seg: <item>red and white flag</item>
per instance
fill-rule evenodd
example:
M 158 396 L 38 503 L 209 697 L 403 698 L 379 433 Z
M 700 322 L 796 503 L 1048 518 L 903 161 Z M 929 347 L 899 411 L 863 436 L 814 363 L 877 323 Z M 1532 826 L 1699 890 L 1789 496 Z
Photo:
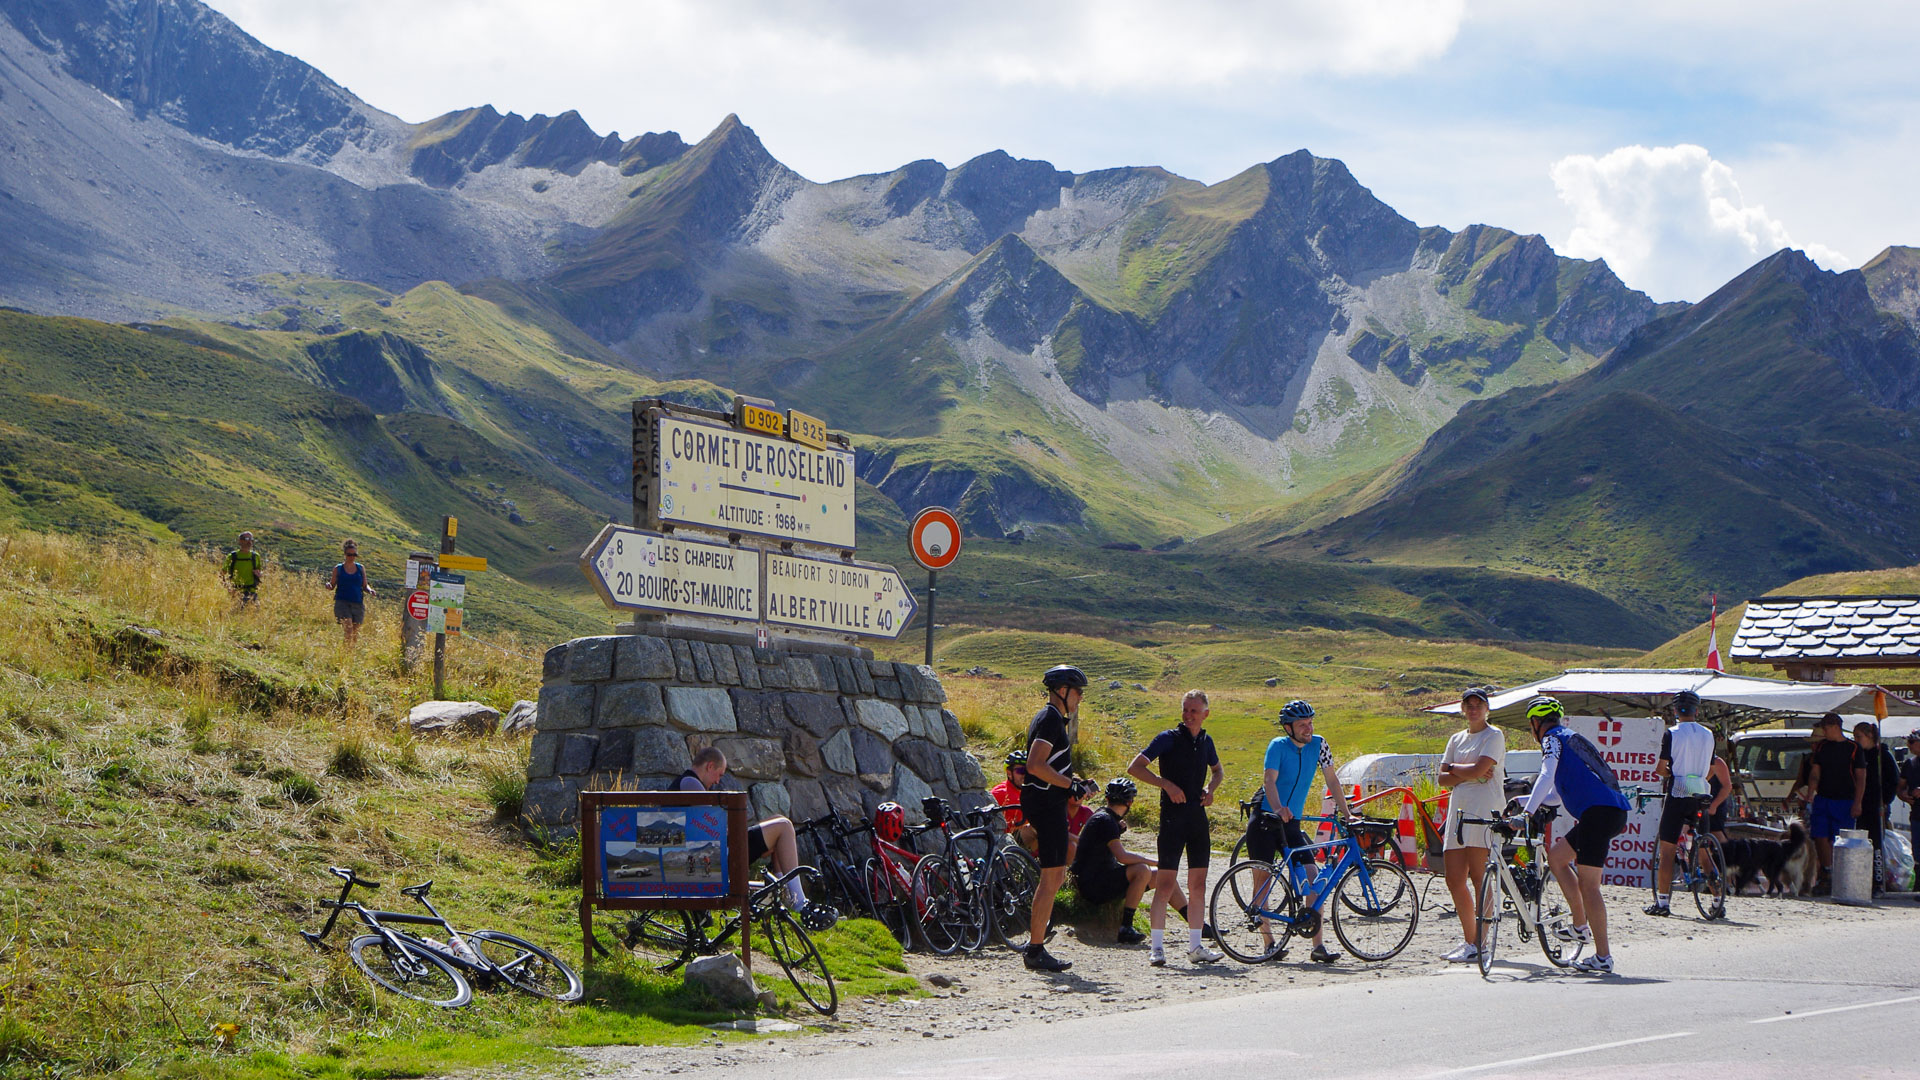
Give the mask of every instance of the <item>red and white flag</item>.
M 1723 665 L 1717 643 L 1717 595 L 1710 598 L 1710 613 L 1709 646 L 1705 664 L 1705 668 L 1716 671 L 1724 671 Z

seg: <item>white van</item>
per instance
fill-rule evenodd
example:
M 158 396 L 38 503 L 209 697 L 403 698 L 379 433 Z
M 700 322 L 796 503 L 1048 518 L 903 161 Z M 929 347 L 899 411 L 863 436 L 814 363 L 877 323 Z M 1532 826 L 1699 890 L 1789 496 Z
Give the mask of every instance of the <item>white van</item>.
M 1349 790 L 1358 784 L 1363 797 L 1394 787 L 1413 787 L 1422 781 L 1435 782 L 1442 754 L 1404 754 L 1377 753 L 1357 756 L 1336 770 L 1340 783 Z M 1510 785 L 1517 780 L 1530 784 L 1539 773 L 1542 757 L 1541 751 L 1536 750 L 1510 750 L 1505 756 L 1506 775 Z

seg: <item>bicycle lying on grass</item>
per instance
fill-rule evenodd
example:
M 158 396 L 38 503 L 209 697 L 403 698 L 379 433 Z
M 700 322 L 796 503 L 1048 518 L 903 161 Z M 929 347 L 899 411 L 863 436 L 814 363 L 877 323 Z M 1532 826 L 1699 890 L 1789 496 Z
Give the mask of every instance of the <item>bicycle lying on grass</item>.
M 1523 942 L 1537 935 L 1543 953 L 1552 965 L 1563 968 L 1572 965 L 1585 945 L 1568 922 L 1568 914 L 1557 893 L 1557 883 L 1547 864 L 1544 840 L 1531 816 L 1523 815 L 1519 832 L 1504 818 L 1461 817 L 1456 829 L 1463 834 L 1464 825 L 1486 825 L 1503 840 L 1500 846 L 1490 849 L 1482 880 L 1477 919 L 1478 966 L 1483 976 L 1490 975 L 1497 947 L 1501 921 L 1508 912 L 1515 916 L 1517 934 Z
M 1389 834 L 1398 828 L 1394 823 L 1303 817 L 1302 822 L 1330 822 L 1337 837 L 1332 841 L 1279 851 L 1273 862 L 1248 860 L 1233 864 L 1214 887 L 1208 909 L 1221 949 L 1237 960 L 1250 964 L 1282 957 L 1294 936 L 1313 937 L 1329 897 L 1337 897 L 1329 917 L 1336 937 L 1351 954 L 1366 961 L 1384 961 L 1400 953 L 1415 935 L 1421 910 L 1417 890 L 1403 867 L 1386 859 L 1366 859 L 1365 850 L 1377 850 L 1383 829 Z M 1338 856 L 1311 881 L 1306 878 L 1316 850 Z
M 432 881 L 400 889 L 401 893 L 418 901 L 430 914 L 422 915 L 371 909 L 348 899 L 352 888 L 379 889 L 379 883 L 360 879 L 350 868 L 330 867 L 331 872 L 345 881 L 338 899 L 320 901 L 320 907 L 332 911 L 320 932 L 300 931 L 304 940 L 320 949 L 343 911 L 352 911 L 372 932 L 354 937 L 347 943 L 348 958 L 375 984 L 406 997 L 449 1009 L 469 1003 L 474 985 L 486 987 L 502 982 L 524 992 L 562 1002 L 578 1001 L 585 991 L 579 975 L 549 951 L 513 935 L 488 929 L 459 933 L 428 900 Z M 445 943 L 397 930 L 389 923 L 439 927 L 448 935 Z
M 797 875 L 818 881 L 819 873 L 812 867 L 802 866 L 754 887 L 749 897 L 748 913 L 764 952 L 776 959 L 795 989 L 813 1010 L 828 1016 L 837 1010 L 837 991 L 830 971 L 808 930 L 824 931 L 833 925 L 831 912 L 818 916 L 816 907 L 800 913 L 789 906 L 785 885 Z M 737 913 L 716 929 L 711 911 L 652 910 L 632 913 L 619 933 L 618 940 L 641 963 L 659 972 L 672 972 L 699 956 L 719 955 L 742 929 L 742 916 Z M 611 953 L 596 935 L 593 946 L 599 956 Z

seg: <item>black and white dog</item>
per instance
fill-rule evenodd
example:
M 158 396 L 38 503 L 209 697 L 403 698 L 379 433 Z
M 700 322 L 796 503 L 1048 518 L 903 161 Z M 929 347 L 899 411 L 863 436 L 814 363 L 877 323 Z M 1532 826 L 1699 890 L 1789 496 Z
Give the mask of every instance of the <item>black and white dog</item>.
M 1750 839 L 1728 839 L 1723 848 L 1733 877 L 1734 893 L 1739 895 L 1761 875 L 1767 882 L 1766 895 L 1805 895 L 1810 892 L 1817 876 L 1817 861 L 1806 828 L 1802 822 L 1793 819 L 1788 825 L 1785 838 L 1780 840 Z

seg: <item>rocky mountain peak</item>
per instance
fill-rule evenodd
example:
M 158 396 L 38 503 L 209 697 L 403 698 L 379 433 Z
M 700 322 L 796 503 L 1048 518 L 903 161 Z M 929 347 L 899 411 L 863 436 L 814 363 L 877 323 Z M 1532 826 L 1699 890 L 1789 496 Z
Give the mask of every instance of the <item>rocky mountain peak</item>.
M 1871 295 L 1881 309 L 1898 315 L 1910 325 L 1920 329 L 1920 248 L 1895 246 L 1886 249 L 1860 268 Z
M 1074 185 L 1073 174 L 1057 169 L 1045 161 L 1017 159 L 1001 150 L 995 150 L 967 161 L 946 176 L 942 195 L 970 213 L 977 226 L 968 249 L 975 250 L 1007 233 L 1016 232 L 1036 211 L 1059 205 L 1061 191 Z
M 592 130 L 577 111 L 570 110 L 553 118 L 538 114 L 528 120 L 515 113 L 500 114 L 490 105 L 445 114 L 416 127 L 412 141 L 414 148 L 408 165 L 411 175 L 435 187 L 451 187 L 469 174 L 506 161 L 529 167 L 576 173 L 590 162 L 615 163 L 623 157 L 624 145 L 616 132 L 601 137 Z

